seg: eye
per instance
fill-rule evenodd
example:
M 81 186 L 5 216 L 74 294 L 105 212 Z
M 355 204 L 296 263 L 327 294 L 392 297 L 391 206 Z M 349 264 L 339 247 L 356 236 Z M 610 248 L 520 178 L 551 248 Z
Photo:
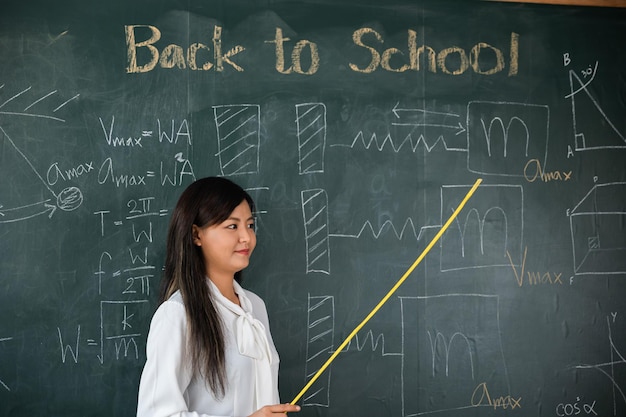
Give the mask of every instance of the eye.
M 235 224 L 229 224 L 231 225 L 227 225 L 226 228 L 228 229 L 235 230 L 237 229 L 237 225 Z
M 254 223 L 250 223 L 246 226 L 250 229 L 254 231 L 256 230 L 256 224 Z

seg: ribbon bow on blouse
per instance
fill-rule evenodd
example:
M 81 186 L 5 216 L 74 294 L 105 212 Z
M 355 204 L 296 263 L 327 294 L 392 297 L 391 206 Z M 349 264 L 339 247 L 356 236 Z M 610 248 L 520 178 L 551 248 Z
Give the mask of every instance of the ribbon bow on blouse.
M 238 349 L 240 354 L 254 359 L 256 401 L 255 410 L 263 406 L 277 403 L 278 399 L 274 397 L 275 393 L 273 386 L 271 366 L 272 362 L 272 351 L 266 333 L 265 326 L 257 319 L 252 314 L 253 310 L 251 302 L 242 289 L 235 281 L 235 288 L 240 301 L 241 307 L 229 301 L 221 295 L 216 287 L 214 289 L 219 296 L 217 298 L 223 306 L 238 316 L 235 322 L 235 336 Z
M 265 327 L 259 320 L 254 318 L 250 312 L 251 308 L 250 302 L 248 298 L 240 294 L 239 298 L 242 305 L 243 312 L 236 320 L 236 338 L 238 347 L 240 354 L 259 360 L 267 360 L 270 365 L 272 362 L 272 358 L 270 346 L 266 336 L 266 331 Z M 243 306 L 246 301 L 248 306 Z

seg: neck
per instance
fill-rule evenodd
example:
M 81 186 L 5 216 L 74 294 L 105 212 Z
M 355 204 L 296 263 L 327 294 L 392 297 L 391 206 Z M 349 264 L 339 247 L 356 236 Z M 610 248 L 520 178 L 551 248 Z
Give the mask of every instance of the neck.
M 234 276 L 215 275 L 209 275 L 209 279 L 214 283 L 222 295 L 229 300 L 235 304 L 240 305 L 238 296 L 235 292 L 234 287 Z

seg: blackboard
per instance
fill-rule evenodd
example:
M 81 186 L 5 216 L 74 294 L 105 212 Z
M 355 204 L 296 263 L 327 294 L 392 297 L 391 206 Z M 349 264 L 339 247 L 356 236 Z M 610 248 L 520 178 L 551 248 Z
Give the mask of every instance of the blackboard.
M 0 11 L 0 415 L 134 416 L 139 377 L 145 358 L 145 341 L 163 264 L 165 232 L 171 210 L 184 187 L 197 178 L 212 175 L 229 177 L 244 186 L 257 201 L 258 246 L 243 284 L 265 299 L 281 363 L 281 399 L 287 403 L 418 257 L 477 178 L 484 180 L 464 210 L 409 278 L 358 334 L 300 401 L 303 416 L 617 416 L 626 414 L 626 66 L 626 10 L 466 1 L 116 1 L 108 2 L 3 2 Z

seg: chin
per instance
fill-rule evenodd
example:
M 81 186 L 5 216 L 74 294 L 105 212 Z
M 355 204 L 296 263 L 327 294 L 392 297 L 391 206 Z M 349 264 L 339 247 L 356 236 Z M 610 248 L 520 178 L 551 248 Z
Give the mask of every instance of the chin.
M 237 271 L 239 271 L 243 270 L 248 267 L 249 263 L 250 262 L 244 262 L 240 264 L 239 263 Z

